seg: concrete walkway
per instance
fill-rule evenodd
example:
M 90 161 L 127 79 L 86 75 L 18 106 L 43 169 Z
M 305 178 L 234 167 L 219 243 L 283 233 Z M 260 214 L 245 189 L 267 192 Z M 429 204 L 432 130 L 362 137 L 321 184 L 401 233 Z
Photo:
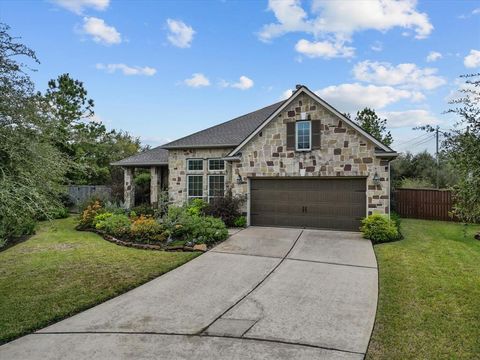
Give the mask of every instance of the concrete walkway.
M 356 233 L 313 230 L 251 227 L 233 235 L 230 239 L 207 253 L 176 269 L 144 285 L 84 312 L 0 347 L 0 359 L 13 359 L 228 359 L 363 359 L 373 326 L 377 300 L 377 266 L 371 243 Z

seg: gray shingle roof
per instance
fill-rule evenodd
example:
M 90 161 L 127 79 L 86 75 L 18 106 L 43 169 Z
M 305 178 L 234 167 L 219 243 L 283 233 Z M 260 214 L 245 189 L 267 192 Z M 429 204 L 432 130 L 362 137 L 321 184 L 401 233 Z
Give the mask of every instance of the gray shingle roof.
M 168 164 L 168 150 L 164 149 L 160 146 L 159 146 L 129 157 L 116 162 L 112 163 L 112 165 L 126 166 L 136 166 L 159 165 L 164 165 Z
M 234 147 L 238 145 L 285 102 L 281 101 L 263 108 L 220 124 L 195 133 L 166 144 L 161 147 L 165 149 L 205 147 Z

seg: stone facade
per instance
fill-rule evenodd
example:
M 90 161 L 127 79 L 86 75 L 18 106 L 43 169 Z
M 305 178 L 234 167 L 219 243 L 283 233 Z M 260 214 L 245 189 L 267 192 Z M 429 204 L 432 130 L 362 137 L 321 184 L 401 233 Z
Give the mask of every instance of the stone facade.
M 221 158 L 227 155 L 232 149 L 230 148 L 224 149 L 193 149 L 169 150 L 169 197 L 171 202 L 177 205 L 183 204 L 187 199 L 187 175 L 203 175 L 203 191 L 206 198 L 208 195 L 208 175 L 225 175 L 226 188 L 230 187 L 232 183 L 231 174 L 231 163 L 225 161 L 225 170 L 221 171 L 217 170 L 213 171 L 208 171 L 208 159 L 212 159 Z M 187 159 L 203 159 L 203 171 L 187 171 Z
M 375 156 L 375 145 L 361 134 L 306 94 L 301 94 L 259 133 L 241 149 L 241 160 L 229 163 L 225 172 L 228 185 L 234 194 L 248 194 L 248 179 L 256 177 L 365 177 L 367 181 L 367 213 L 389 213 L 389 161 Z M 169 150 L 169 190 L 171 200 L 178 204 L 186 200 L 186 159 L 191 158 L 212 158 L 226 156 L 231 149 L 191 149 L 187 150 Z M 302 152 L 287 150 L 286 143 L 286 123 L 299 121 L 302 111 L 312 120 L 320 120 L 321 138 L 320 149 Z M 380 178 L 380 185 L 373 184 L 373 177 L 376 172 Z M 237 185 L 238 174 L 242 177 L 243 183 Z M 204 175 L 208 174 L 207 166 L 204 166 Z M 204 179 L 205 194 L 208 185 Z

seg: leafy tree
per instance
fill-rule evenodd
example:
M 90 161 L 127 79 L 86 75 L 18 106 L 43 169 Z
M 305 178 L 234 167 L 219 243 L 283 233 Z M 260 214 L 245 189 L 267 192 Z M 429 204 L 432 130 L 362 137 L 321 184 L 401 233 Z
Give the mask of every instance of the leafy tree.
M 394 188 L 401 187 L 429 188 L 435 188 L 437 172 L 437 168 L 436 159 L 429 153 L 425 151 L 414 155 L 409 152 L 399 155 L 391 164 L 391 169 L 392 185 Z M 441 154 L 439 161 L 439 184 L 440 188 L 446 188 L 452 186 L 457 182 L 458 178 L 447 157 Z
M 452 164 L 459 176 L 459 183 L 454 187 L 455 201 L 454 213 L 461 219 L 466 222 L 480 222 L 480 73 L 462 75 L 462 78 L 466 79 L 465 84 L 459 91 L 460 95 L 448 103 L 453 106 L 447 112 L 458 116 L 458 121 L 453 129 L 446 133 L 442 146 L 445 152 L 449 155 Z
M 24 59 L 33 63 L 39 63 L 33 50 L 22 44 L 9 34 L 10 26 L 0 23 L 0 246 L 6 239 L 33 231 L 34 220 L 39 216 L 48 217 L 61 205 L 58 199 L 63 190 L 64 175 L 70 163 L 52 143 L 52 132 L 50 119 L 47 115 L 49 106 L 45 99 L 34 93 L 34 86 L 27 72 L 31 68 L 17 58 Z
M 50 105 L 50 112 L 55 125 L 53 129 L 57 147 L 73 161 L 74 165 L 67 174 L 69 181 L 76 184 L 108 184 L 112 180 L 110 163 L 135 154 L 141 149 L 139 139 L 131 136 L 127 133 L 113 130 L 108 131 L 104 125 L 93 120 L 94 112 L 94 101 L 87 97 L 88 93 L 82 81 L 72 79 L 69 74 L 62 74 L 57 78 L 49 81 L 45 97 Z
M 384 144 L 388 146 L 393 142 L 393 138 L 390 132 L 386 130 L 387 119 L 382 119 L 376 114 L 375 110 L 365 107 L 362 111 L 358 111 L 355 120 L 362 128 Z

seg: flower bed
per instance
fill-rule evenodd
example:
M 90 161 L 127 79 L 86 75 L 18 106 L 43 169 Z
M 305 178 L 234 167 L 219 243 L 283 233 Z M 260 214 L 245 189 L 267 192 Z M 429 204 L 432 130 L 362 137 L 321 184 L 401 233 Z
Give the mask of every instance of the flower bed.
M 222 220 L 211 216 L 204 215 L 202 209 L 205 205 L 198 202 L 193 203 L 188 206 L 180 207 L 171 206 L 167 214 L 160 216 L 141 214 L 110 205 L 105 205 L 98 201 L 94 201 L 85 208 L 78 221 L 77 230 L 83 230 L 94 231 L 102 235 L 107 240 L 122 245 L 145 249 L 175 251 L 204 251 L 228 237 L 228 231 Z

